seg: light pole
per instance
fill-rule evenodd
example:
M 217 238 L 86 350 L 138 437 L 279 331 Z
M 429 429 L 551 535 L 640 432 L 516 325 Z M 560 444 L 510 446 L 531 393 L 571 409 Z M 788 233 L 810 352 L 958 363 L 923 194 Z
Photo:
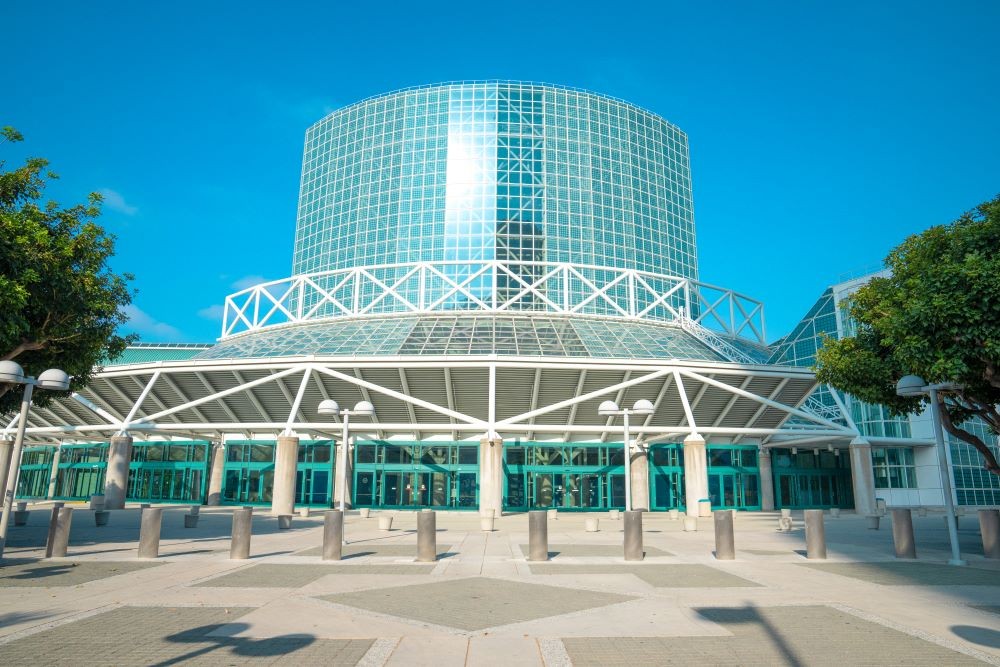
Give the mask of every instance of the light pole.
M 654 405 L 649 400 L 639 399 L 631 409 L 621 409 L 614 401 L 608 400 L 601 403 L 598 408 L 598 414 L 602 416 L 622 416 L 624 436 L 623 440 L 624 454 L 625 500 L 625 510 L 630 512 L 632 507 L 631 490 L 631 467 L 630 463 L 631 449 L 629 422 L 630 415 L 651 415 L 654 411 Z
M 25 375 L 20 365 L 12 360 L 0 361 L 0 384 L 19 384 L 24 386 L 16 436 L 9 469 L 6 476 L 2 516 L 0 520 L 0 560 L 3 556 L 9 522 L 15 496 L 23 442 L 33 389 L 36 385 L 42 389 L 57 391 L 68 391 L 71 378 L 64 371 L 57 369 L 46 370 L 36 378 Z
M 961 559 L 957 531 L 957 524 L 952 493 L 951 472 L 947 462 L 947 455 L 939 410 L 938 391 L 958 388 L 960 386 L 953 383 L 926 384 L 923 378 L 915 375 L 907 375 L 899 380 L 896 387 L 896 392 L 899 396 L 912 397 L 927 395 L 931 404 L 931 414 L 936 446 L 938 450 L 939 465 L 942 481 L 947 524 L 952 554 L 948 564 L 958 566 L 967 565 L 967 561 Z
M 341 512 L 346 511 L 346 486 L 349 449 L 349 419 L 351 415 L 362 416 L 374 416 L 375 412 L 373 405 L 367 401 L 362 401 L 356 404 L 353 410 L 341 409 L 336 401 L 327 398 L 319 404 L 318 411 L 319 415 L 342 416 L 342 431 L 343 463 L 337 485 L 339 501 L 339 508 Z M 334 460 L 336 466 L 336 456 Z

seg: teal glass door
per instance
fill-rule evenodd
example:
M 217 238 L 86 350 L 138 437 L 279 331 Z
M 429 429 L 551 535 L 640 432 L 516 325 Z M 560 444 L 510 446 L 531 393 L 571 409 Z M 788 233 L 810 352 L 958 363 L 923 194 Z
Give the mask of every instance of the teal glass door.
M 709 496 L 713 509 L 759 510 L 761 506 L 760 493 L 760 480 L 756 445 L 718 445 L 707 445 Z
M 222 502 L 228 504 L 270 504 L 272 499 L 274 476 L 274 455 L 275 445 L 273 441 L 231 441 L 226 443 L 226 456 L 222 494 Z
M 682 446 L 677 444 L 650 445 L 648 454 L 650 477 L 650 497 L 651 509 L 656 510 L 685 509 L 685 496 L 683 466 L 683 453 Z
M 624 507 L 624 483 L 623 450 L 621 444 L 593 443 L 552 444 L 531 442 L 505 445 L 504 460 L 505 486 L 504 507 L 513 510 L 526 510 L 540 508 L 557 508 L 569 511 L 599 510 Z
M 354 481 L 353 489 L 354 503 L 357 507 L 472 509 L 478 509 L 478 444 L 445 442 L 366 441 L 357 443 L 355 450 Z
M 854 504 L 851 474 L 848 457 L 838 456 L 831 452 L 810 450 L 793 453 L 789 450 L 774 449 L 772 453 L 775 499 L 777 508 L 798 509 L 851 508 Z

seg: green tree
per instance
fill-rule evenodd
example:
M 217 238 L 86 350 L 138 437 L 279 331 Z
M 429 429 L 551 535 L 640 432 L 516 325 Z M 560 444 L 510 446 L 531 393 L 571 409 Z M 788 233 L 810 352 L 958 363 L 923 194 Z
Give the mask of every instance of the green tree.
M 28 158 L 21 167 L 7 171 L 5 160 L 0 160 L 0 360 L 15 360 L 31 375 L 56 366 L 73 376 L 71 390 L 86 386 L 101 361 L 118 356 L 133 339 L 116 334 L 118 327 L 128 320 L 122 309 L 131 302 L 133 294 L 128 282 L 132 276 L 112 273 L 107 264 L 114 251 L 114 238 L 94 221 L 100 214 L 100 194 L 91 194 L 87 203 L 63 208 L 53 201 L 41 202 L 47 181 L 58 177 L 47 169 L 48 161 L 40 158 Z M 0 384 L 0 414 L 15 409 L 21 397 L 15 386 Z M 23 136 L 12 127 L 0 127 L 0 145 L 23 141 Z M 48 391 L 35 394 L 38 405 L 52 399 Z
M 927 398 L 903 398 L 895 394 L 896 383 L 903 375 L 916 374 L 930 383 L 956 383 L 960 388 L 939 394 L 943 427 L 953 436 L 975 447 L 982 455 L 986 470 L 1000 475 L 998 460 L 985 441 L 963 426 L 978 416 L 993 434 L 1000 433 L 1000 231 L 1000 196 L 981 204 L 949 225 L 936 226 L 908 238 L 890 253 L 884 263 L 890 274 L 872 279 L 847 299 L 846 312 L 857 326 L 856 336 L 825 341 L 817 356 L 817 378 L 866 402 L 885 405 L 897 416 L 918 410 Z

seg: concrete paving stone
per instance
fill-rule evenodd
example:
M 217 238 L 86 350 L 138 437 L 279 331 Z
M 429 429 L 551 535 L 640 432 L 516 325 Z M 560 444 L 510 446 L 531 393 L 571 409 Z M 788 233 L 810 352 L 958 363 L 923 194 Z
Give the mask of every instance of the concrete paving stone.
M 401 575 L 430 574 L 433 565 L 411 565 L 407 564 L 393 565 L 344 565 L 326 564 L 320 565 L 258 564 L 218 577 L 200 582 L 194 586 L 203 587 L 273 588 L 278 587 L 299 588 L 328 575 L 358 575 L 362 574 Z
M 796 565 L 881 585 L 935 586 L 958 585 L 983 586 L 1000 586 L 1000 571 L 983 569 L 975 567 L 959 567 L 942 564 L 911 562 L 887 561 L 885 562 L 850 563 L 797 563 Z
M 737 548 L 737 553 L 745 553 L 753 555 L 766 556 L 789 556 L 795 553 L 793 549 L 781 550 L 753 549 L 741 549 Z
M 624 545 L 586 544 L 549 544 L 549 557 L 552 558 L 560 556 L 567 557 L 623 557 Z M 675 554 L 650 546 L 644 546 L 644 552 L 646 556 L 671 556 Z M 529 543 L 519 545 L 525 557 L 529 552 Z
M 305 633 L 262 639 L 239 637 L 211 637 L 210 633 L 228 624 L 239 624 L 239 618 L 250 610 L 246 608 L 202 607 L 123 607 L 12 641 L 2 648 L 5 664 L 88 666 L 167 665 L 181 663 L 195 665 L 275 664 L 286 659 L 297 665 L 356 665 L 371 647 L 375 639 L 328 640 L 316 638 Z
M 978 610 L 1000 615 L 1000 606 L 984 605 L 969 605 L 973 608 Z
M 380 557 L 417 557 L 417 545 L 413 544 L 353 545 L 344 545 L 341 558 L 346 559 L 369 556 Z M 322 547 L 315 547 L 294 553 L 298 556 L 322 556 Z M 454 547 L 439 547 L 437 555 L 439 559 L 453 556 L 457 553 Z
M 635 597 L 610 593 L 596 592 L 482 577 L 442 581 L 438 583 L 421 584 L 323 596 L 319 599 L 335 603 L 389 615 L 471 631 L 575 612 L 630 601 Z
M 637 637 L 563 638 L 563 644 L 575 667 L 597 666 L 684 665 L 811 665 L 823 666 L 905 664 L 938 667 L 982 664 L 979 660 L 905 633 L 823 606 L 758 607 L 748 606 L 733 608 L 701 608 L 697 612 L 731 632 L 732 637 L 695 637 L 673 638 Z
M 0 562 L 0 587 L 59 587 L 74 586 L 160 565 L 163 563 L 143 562 L 116 562 L 84 561 L 57 559 L 44 560 L 28 559 L 11 559 Z
M 531 564 L 531 574 L 556 575 L 588 575 L 631 574 L 656 587 L 679 588 L 717 588 L 740 587 L 760 587 L 758 583 L 747 580 L 710 566 L 694 564 L 647 565 L 625 564 L 589 564 L 585 565 L 555 564 Z

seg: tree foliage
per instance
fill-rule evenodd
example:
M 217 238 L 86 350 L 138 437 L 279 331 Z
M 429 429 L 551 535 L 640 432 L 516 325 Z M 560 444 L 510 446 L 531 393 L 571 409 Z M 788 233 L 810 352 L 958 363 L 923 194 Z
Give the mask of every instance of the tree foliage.
M 962 425 L 977 417 L 983 420 L 994 435 L 1000 433 L 1000 231 L 1000 196 L 980 205 L 951 224 L 933 227 L 909 238 L 891 252 L 884 262 L 890 274 L 872 279 L 847 299 L 847 314 L 857 325 L 856 336 L 826 341 L 817 356 L 817 379 L 868 402 L 885 405 L 897 416 L 918 410 L 927 398 L 905 398 L 895 395 L 896 382 L 904 375 L 915 374 L 930 383 L 955 383 L 961 387 L 939 394 L 943 426 L 952 435 L 974 446 L 983 456 L 985 468 L 1000 475 L 996 457 L 984 441 Z
M 71 390 L 84 386 L 102 361 L 120 355 L 132 338 L 116 335 L 117 328 L 128 320 L 122 309 L 132 301 L 131 276 L 112 273 L 107 264 L 114 251 L 114 238 L 95 222 L 100 213 L 100 194 L 91 194 L 87 203 L 63 208 L 53 201 L 41 202 L 47 182 L 58 177 L 48 170 L 47 160 L 29 157 L 20 168 L 6 170 L 6 160 L 0 160 L 0 359 L 17 361 L 27 373 L 35 375 L 49 368 L 60 368 L 73 376 Z M 20 401 L 20 393 L 14 385 L 0 384 L 0 414 L 10 411 Z M 22 135 L 9 126 L 0 128 L 0 146 L 23 140 Z M 52 395 L 38 391 L 34 402 L 44 404 Z

